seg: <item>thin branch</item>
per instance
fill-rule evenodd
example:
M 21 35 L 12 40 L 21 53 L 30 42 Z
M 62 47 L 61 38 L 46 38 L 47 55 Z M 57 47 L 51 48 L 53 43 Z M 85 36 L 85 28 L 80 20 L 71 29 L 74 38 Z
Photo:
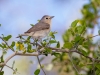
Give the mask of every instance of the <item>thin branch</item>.
M 5 59 L 4 63 L 0 63 L 0 67 L 1 65 L 2 67 L 0 71 L 2 71 L 2 70 L 8 61 L 12 58 L 17 55 L 22 56 L 38 56 L 40 54 L 36 53 L 32 54 L 28 53 L 25 54 L 16 52 L 12 54 L 12 55 Z
M 94 35 L 94 36 L 86 38 L 85 41 L 91 38 L 93 38 L 99 36 L 100 36 L 100 35 Z
M 13 54 L 6 59 L 5 59 L 4 63 L 6 64 L 10 59 L 16 55 L 16 53 L 13 53 Z
M 25 54 L 16 52 L 10 56 L 6 59 L 4 63 L 6 64 L 10 59 L 16 55 L 23 56 L 38 56 L 40 54 L 36 53 L 38 54 L 33 54 L 27 53 Z
M 84 54 L 77 50 L 69 50 L 69 51 L 65 49 L 60 49 L 58 48 L 46 47 L 54 50 L 57 52 L 64 52 L 68 53 L 70 52 L 68 51 L 77 53 L 85 57 L 90 59 L 92 62 L 92 58 L 93 59 L 95 60 L 93 61 L 100 62 L 100 59 L 93 58 L 88 56 L 84 55 Z
M 13 68 L 7 65 L 4 65 L 11 69 L 15 72 L 16 72 Z
M 78 70 L 74 64 L 73 62 L 72 55 L 71 57 L 70 53 L 68 53 L 70 60 L 74 69 L 75 69 L 78 74 L 79 75 L 80 75 L 79 71 Z
M 96 60 L 92 59 L 92 65 L 93 69 L 92 67 L 93 71 L 93 75 L 97 75 L 95 73 L 95 61 Z
M 43 69 L 38 56 L 37 57 L 40 67 L 44 73 L 46 75 L 46 74 L 44 70 L 45 69 Z
M 0 38 L 1 39 L 2 39 L 8 47 L 10 49 L 14 52 L 14 49 L 10 47 L 6 41 L 1 37 Z
M 23 56 L 38 56 L 40 54 L 36 53 L 32 54 L 28 53 L 22 54 L 24 53 L 16 53 L 16 55 Z
M 11 69 L 16 73 L 21 74 L 19 73 L 11 67 L 7 65 L 4 65 Z

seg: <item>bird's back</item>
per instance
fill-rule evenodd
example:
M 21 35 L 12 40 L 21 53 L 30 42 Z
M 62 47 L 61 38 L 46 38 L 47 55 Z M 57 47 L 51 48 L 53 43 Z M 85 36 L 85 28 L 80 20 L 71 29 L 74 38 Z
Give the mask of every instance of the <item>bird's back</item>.
M 49 29 L 50 27 L 50 25 L 46 23 L 42 22 L 40 22 L 36 24 L 27 31 L 25 33 L 35 32 L 38 31 L 46 29 Z

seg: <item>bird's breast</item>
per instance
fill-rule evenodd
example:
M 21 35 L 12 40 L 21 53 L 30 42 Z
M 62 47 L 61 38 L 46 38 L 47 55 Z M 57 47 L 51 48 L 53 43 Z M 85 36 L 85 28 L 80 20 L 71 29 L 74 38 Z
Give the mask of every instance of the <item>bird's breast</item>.
M 36 31 L 33 36 L 34 37 L 38 37 L 43 38 L 47 36 L 49 34 L 50 30 L 51 29 L 45 29 L 47 30 Z

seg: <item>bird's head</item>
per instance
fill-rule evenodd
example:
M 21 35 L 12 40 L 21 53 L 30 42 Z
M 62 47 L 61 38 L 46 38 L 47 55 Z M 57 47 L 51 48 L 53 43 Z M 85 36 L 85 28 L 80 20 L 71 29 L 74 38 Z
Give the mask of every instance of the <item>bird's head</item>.
M 40 22 L 42 22 L 50 24 L 51 23 L 51 19 L 55 16 L 44 15 L 41 19 Z

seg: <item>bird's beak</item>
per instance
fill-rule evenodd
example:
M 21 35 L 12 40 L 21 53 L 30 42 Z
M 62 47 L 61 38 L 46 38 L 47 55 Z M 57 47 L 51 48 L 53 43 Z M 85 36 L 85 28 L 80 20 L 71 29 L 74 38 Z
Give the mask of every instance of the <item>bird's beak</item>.
M 51 16 L 50 19 L 54 18 L 54 16 Z

